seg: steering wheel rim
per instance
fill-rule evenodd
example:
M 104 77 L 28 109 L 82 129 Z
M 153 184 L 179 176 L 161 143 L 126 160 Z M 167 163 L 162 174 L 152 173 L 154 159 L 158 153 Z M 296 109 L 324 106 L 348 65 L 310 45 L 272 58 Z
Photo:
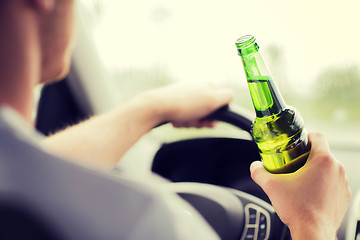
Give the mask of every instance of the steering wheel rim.
M 234 105 L 230 106 L 231 105 L 227 105 L 223 107 L 222 107 L 211 114 L 204 119 L 215 120 L 217 120 L 228 123 L 237 127 L 244 130 L 249 133 L 252 138 L 251 132 L 251 128 L 254 117 L 250 116 L 250 112 L 249 114 L 245 109 L 241 108 L 238 106 Z

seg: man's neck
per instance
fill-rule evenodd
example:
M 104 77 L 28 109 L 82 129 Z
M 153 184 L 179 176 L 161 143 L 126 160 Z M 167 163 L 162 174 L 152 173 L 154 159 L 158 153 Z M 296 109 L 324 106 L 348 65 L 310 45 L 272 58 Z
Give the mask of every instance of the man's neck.
M 2 15 L 0 20 L 0 36 L 3 36 L 0 40 L 0 104 L 10 106 L 22 115 L 26 119 L 30 122 L 33 103 L 33 88 L 37 83 L 40 75 L 39 71 L 40 67 L 40 56 L 36 32 L 34 29 L 36 19 L 31 14 L 25 10 L 21 12 L 19 11 L 11 11 L 11 6 L 8 11 L 2 11 Z M 5 19 L 7 21 L 1 21 Z

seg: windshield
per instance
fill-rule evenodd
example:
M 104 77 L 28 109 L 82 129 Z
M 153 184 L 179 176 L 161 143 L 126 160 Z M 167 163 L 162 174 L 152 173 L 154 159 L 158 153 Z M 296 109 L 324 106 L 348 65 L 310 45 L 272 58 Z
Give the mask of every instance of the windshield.
M 254 112 L 241 60 L 236 51 L 235 42 L 240 36 L 251 34 L 255 36 L 261 51 L 286 102 L 299 110 L 304 118 L 306 128 L 310 131 L 324 131 L 333 147 L 344 149 L 359 149 L 360 141 L 357 135 L 360 131 L 360 113 L 358 106 L 360 99 L 360 33 L 358 29 L 360 1 L 356 0 L 330 1 L 296 1 L 277 0 L 243 1 L 231 0 L 223 1 L 185 0 L 181 1 L 169 0 L 137 0 L 129 1 L 109 0 L 95 1 L 84 0 L 95 17 L 92 22 L 92 32 L 102 61 L 111 74 L 111 84 L 116 87 L 119 95 L 125 100 L 146 89 L 156 87 L 177 81 L 212 81 L 232 88 L 236 94 L 234 102 Z

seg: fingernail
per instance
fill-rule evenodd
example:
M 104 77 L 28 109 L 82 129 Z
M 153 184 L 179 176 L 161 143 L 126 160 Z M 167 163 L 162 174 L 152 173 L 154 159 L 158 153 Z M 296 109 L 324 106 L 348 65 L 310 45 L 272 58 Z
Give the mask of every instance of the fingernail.
M 250 172 L 252 172 L 256 169 L 260 167 L 262 167 L 263 163 L 260 161 L 255 161 L 251 163 L 250 168 Z

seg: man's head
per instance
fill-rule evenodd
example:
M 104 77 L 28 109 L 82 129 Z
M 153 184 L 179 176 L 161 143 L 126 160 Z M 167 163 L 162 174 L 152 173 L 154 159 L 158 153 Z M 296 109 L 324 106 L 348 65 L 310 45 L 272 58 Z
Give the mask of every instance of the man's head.
M 73 34 L 73 10 L 74 0 L 0 0 L 0 20 L 3 24 L 0 23 L 1 27 L 0 31 L 2 35 L 0 38 L 1 43 L 11 50 L 15 51 L 14 54 L 18 54 L 21 51 L 31 51 L 32 62 L 39 62 L 38 67 L 38 82 L 48 82 L 60 79 L 67 74 L 70 65 L 71 45 Z M 21 65 L 21 60 L 17 62 Z M 20 37 L 24 39 L 15 39 Z M 25 46 L 27 49 L 21 49 Z
M 68 73 L 71 57 L 71 46 L 73 31 L 73 10 L 74 0 L 0 0 L 0 106 L 5 105 L 11 106 L 24 116 L 25 118 L 30 119 L 32 107 L 33 93 L 33 89 L 37 84 L 50 82 L 61 79 Z

